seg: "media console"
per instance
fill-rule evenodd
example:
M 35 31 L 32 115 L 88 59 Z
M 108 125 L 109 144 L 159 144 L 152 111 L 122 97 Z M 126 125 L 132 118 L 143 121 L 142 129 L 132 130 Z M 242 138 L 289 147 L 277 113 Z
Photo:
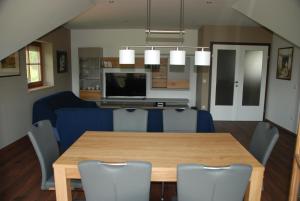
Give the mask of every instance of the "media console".
M 100 100 L 100 103 L 101 107 L 114 107 L 118 108 L 123 107 L 132 107 L 151 108 L 169 108 L 167 107 L 175 108 L 173 107 L 178 108 L 188 107 L 188 99 L 172 98 L 104 98 Z

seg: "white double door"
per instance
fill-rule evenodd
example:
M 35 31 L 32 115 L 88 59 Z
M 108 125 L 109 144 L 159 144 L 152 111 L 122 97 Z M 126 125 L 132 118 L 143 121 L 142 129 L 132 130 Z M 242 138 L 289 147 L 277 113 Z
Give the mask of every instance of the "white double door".
M 268 46 L 236 45 L 225 45 L 215 44 L 213 47 L 212 72 L 210 106 L 210 111 L 214 120 L 241 121 L 260 121 L 263 119 L 265 98 L 266 82 L 268 58 Z

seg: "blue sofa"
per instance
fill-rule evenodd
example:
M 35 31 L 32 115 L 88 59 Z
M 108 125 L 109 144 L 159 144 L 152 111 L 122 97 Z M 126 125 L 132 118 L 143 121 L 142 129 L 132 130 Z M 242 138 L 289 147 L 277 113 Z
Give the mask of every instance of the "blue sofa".
M 59 92 L 45 97 L 38 100 L 33 104 L 32 123 L 33 124 L 41 120 L 45 120 L 46 119 L 50 120 L 56 137 L 59 142 L 60 140 L 59 135 L 56 128 L 56 117 L 55 110 L 62 108 L 98 108 L 97 104 L 95 102 L 87 101 L 82 100 L 76 96 L 70 91 L 62 91 L 64 92 Z
M 76 96 L 70 91 L 62 91 L 64 92 L 59 92 L 45 97 L 38 100 L 33 104 L 33 108 L 32 121 L 33 124 L 41 120 L 43 120 L 47 119 L 51 121 L 53 127 L 57 126 L 56 125 L 56 117 L 55 110 L 62 108 L 98 108 L 97 104 L 95 102 L 87 101 L 82 100 Z
M 62 109 L 56 110 L 56 114 L 57 118 L 56 125 L 59 135 L 60 139 L 60 146 L 61 152 L 65 150 L 81 136 L 86 130 L 99 131 L 113 131 L 113 109 L 97 108 L 64 108 Z M 148 119 L 147 132 L 163 132 L 163 118 L 162 109 L 148 109 Z M 210 113 L 206 111 L 199 110 L 197 114 L 197 132 L 215 132 L 213 121 Z

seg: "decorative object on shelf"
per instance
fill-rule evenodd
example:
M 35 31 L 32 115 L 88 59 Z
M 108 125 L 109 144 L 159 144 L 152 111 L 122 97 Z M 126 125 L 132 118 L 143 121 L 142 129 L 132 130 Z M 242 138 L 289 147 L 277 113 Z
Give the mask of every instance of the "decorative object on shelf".
M 4 59 L 0 61 L 0 77 L 18 76 L 20 75 L 19 57 L 19 55 L 17 51 L 16 53 L 14 53 Z
M 108 61 L 103 61 L 103 67 L 106 68 L 111 67 L 109 68 L 113 67 L 112 64 L 112 62 Z
M 291 80 L 292 67 L 293 57 L 293 47 L 288 47 L 284 48 L 279 48 L 278 51 L 277 65 L 277 69 L 276 78 L 279 79 L 287 80 Z
M 180 0 L 180 12 L 179 30 L 151 30 L 151 0 L 147 0 L 147 23 L 145 32 L 146 34 L 146 42 L 150 41 L 154 42 L 155 38 L 151 38 L 151 34 L 167 34 L 178 35 L 178 38 L 166 38 L 171 40 L 165 40 L 165 42 L 179 42 L 179 45 L 175 46 L 126 46 L 122 48 L 124 49 L 119 50 L 119 64 L 135 64 L 135 54 L 134 50 L 128 48 L 152 48 L 149 50 L 145 50 L 144 55 L 145 59 L 144 60 L 144 65 L 160 65 L 159 60 L 160 62 L 160 51 L 156 48 L 172 48 L 170 49 L 176 48 L 176 50 L 170 50 L 170 65 L 185 65 L 185 58 L 186 52 L 184 49 L 188 48 L 192 48 L 196 49 L 195 54 L 195 66 L 210 66 L 210 51 L 203 51 L 210 48 L 206 47 L 197 47 L 183 46 L 184 38 L 184 32 L 185 34 L 184 27 L 184 0 Z M 196 50 L 201 49 L 201 52 Z M 155 39 L 161 39 L 160 37 Z
M 67 52 L 65 51 L 57 51 L 56 55 L 57 57 L 57 73 L 62 73 L 67 72 Z

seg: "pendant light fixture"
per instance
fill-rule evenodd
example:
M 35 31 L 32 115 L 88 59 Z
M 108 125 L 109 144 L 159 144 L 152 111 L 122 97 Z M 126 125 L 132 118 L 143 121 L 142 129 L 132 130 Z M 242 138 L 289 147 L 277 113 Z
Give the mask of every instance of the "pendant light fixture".
M 144 53 L 144 64 L 147 65 L 160 65 L 160 50 L 155 50 L 152 46 L 150 50 L 145 50 Z
M 179 30 L 151 30 L 151 0 L 147 0 L 147 23 L 145 32 L 147 36 L 146 41 L 151 34 L 175 34 L 179 35 L 179 39 L 180 44 L 175 46 L 126 46 L 122 48 L 124 49 L 119 50 L 119 64 L 135 64 L 135 50 L 128 48 L 145 48 L 144 53 L 144 65 L 160 65 L 160 51 L 156 48 L 171 48 L 170 52 L 169 65 L 180 65 L 184 66 L 186 58 L 186 53 L 185 49 L 196 49 L 195 54 L 195 66 L 210 66 L 210 51 L 204 51 L 204 49 L 208 49 L 208 47 L 197 47 L 183 46 L 184 37 L 183 37 L 185 33 L 184 28 L 184 0 L 180 0 L 180 12 Z M 198 49 L 202 49 L 199 52 Z
M 128 48 L 128 47 L 127 45 L 126 49 L 123 49 L 119 50 L 119 64 L 135 64 L 135 50 L 132 50 Z
M 195 54 L 195 66 L 209 66 L 210 64 L 210 51 L 204 51 L 204 48 L 201 48 L 201 51 L 197 51 L 196 49 Z
M 128 48 L 145 48 L 144 53 L 144 64 L 147 65 L 160 65 L 160 50 L 156 49 L 158 48 L 169 48 L 174 50 L 170 50 L 170 54 L 169 63 L 171 65 L 185 65 L 186 55 L 186 51 L 183 49 L 196 49 L 194 57 L 195 57 L 194 61 L 194 65 L 197 66 L 209 66 L 210 64 L 210 55 L 211 55 L 210 51 L 205 50 L 203 49 L 207 49 L 210 47 L 200 47 L 180 46 L 126 46 L 119 50 L 119 64 L 135 64 L 135 50 Z M 197 49 L 202 49 L 198 51 Z M 152 49 L 147 49 L 147 48 L 151 48 Z
M 170 65 L 185 65 L 186 51 L 182 50 L 179 50 L 178 46 L 176 49 L 177 50 L 171 50 L 170 53 L 170 57 L 169 61 Z

